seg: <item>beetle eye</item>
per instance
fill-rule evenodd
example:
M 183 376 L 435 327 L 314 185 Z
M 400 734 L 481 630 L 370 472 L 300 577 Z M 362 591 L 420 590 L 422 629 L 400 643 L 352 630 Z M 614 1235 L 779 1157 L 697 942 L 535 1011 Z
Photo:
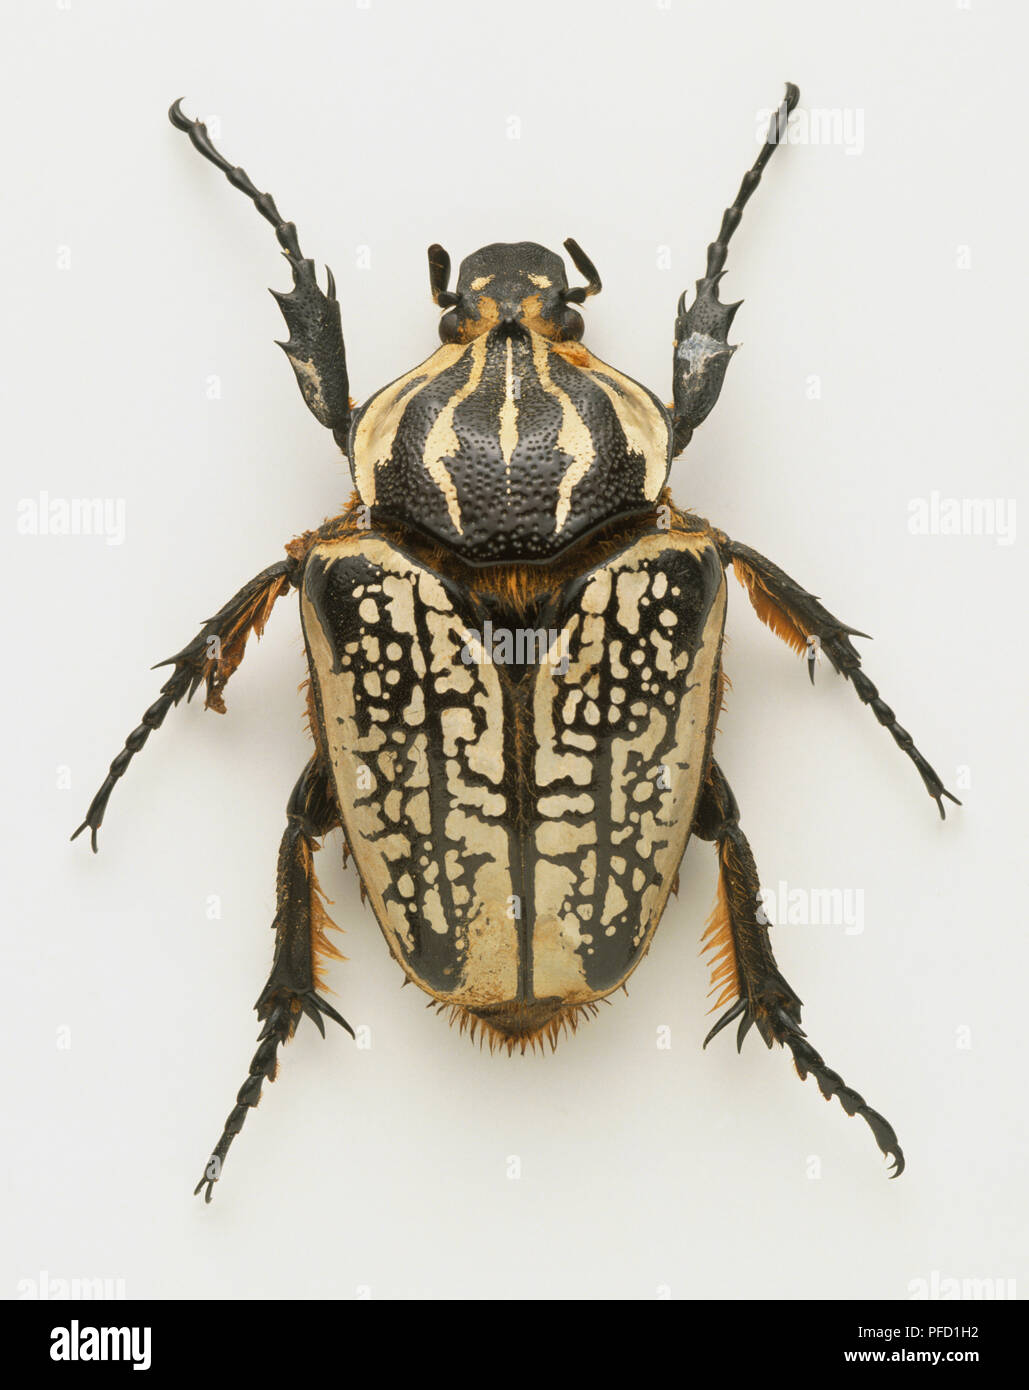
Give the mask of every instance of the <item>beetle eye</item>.
M 559 320 L 560 338 L 566 341 L 578 341 L 582 336 L 585 327 L 583 317 L 575 310 L 567 308 Z
M 460 341 L 459 315 L 452 309 L 442 317 L 439 324 L 439 335 L 442 343 L 454 343 Z

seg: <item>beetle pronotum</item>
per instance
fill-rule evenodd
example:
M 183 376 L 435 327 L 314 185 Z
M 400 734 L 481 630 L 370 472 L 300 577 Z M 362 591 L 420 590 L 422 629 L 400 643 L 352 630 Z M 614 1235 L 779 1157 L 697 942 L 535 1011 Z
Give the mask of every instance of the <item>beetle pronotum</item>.
M 865 1121 L 898 1175 L 905 1161 L 891 1125 L 824 1063 L 800 1029 L 800 1001 L 774 963 L 754 859 L 711 742 L 723 692 L 722 639 L 729 565 L 764 622 L 810 662 L 819 648 L 913 762 L 942 816 L 948 792 L 862 670 L 851 629 L 767 559 L 674 504 L 666 487 L 669 466 L 716 403 L 733 350 L 727 335 L 738 306 L 718 299 L 729 241 L 799 98 L 790 83 L 759 155 L 724 217 L 691 302 L 682 294 L 675 323 L 672 406 L 583 347 L 580 305 L 602 288 L 595 266 L 573 240 L 564 245 L 586 284 L 569 288 L 562 258 L 535 243 L 492 244 L 465 258 L 452 291 L 449 256 L 438 244 L 429 248 L 430 283 L 442 345 L 419 365 L 357 406 L 352 402 L 332 272 L 324 290 L 273 200 L 217 152 L 204 125 L 172 105 L 169 118 L 273 226 L 293 275 L 293 290 L 275 294 L 291 334 L 283 346 L 308 406 L 348 457 L 356 492 L 338 517 L 288 543 L 285 557 L 252 579 L 168 662 L 173 672 L 113 763 L 85 818 L 94 849 L 112 787 L 172 707 L 204 685 L 207 707 L 224 712 L 223 689 L 279 596 L 297 589 L 311 677 L 308 698 L 314 752 L 291 794 L 279 856 L 274 963 L 256 1008 L 263 1027 L 249 1073 L 197 1189 L 209 1201 L 229 1147 L 303 1015 L 350 1026 L 322 995 L 324 958 L 336 955 L 312 863 L 319 838 L 339 826 L 390 950 L 410 979 L 473 1034 L 513 1049 L 555 1040 L 628 980 L 653 940 L 691 834 L 715 843 L 720 871 L 717 901 L 705 934 L 720 1015 L 704 1044 L 730 1023 L 790 1049 L 799 1073 Z

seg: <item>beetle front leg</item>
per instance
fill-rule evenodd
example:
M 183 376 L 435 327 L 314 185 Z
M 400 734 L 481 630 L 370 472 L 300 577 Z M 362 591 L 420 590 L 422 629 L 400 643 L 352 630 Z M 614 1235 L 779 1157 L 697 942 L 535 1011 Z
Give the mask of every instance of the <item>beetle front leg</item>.
M 325 765 L 316 754 L 298 781 L 287 806 L 287 826 L 280 844 L 277 879 L 277 910 L 273 925 L 277 937 L 271 974 L 255 1006 L 263 1025 L 248 1074 L 194 1193 L 203 1193 L 209 1203 L 233 1139 L 242 1129 L 248 1110 L 258 1105 L 264 1081 L 275 1080 L 278 1048 L 292 1037 L 303 1015 L 310 1017 L 324 1037 L 323 1015 L 339 1023 L 353 1037 L 352 1027 L 317 991 L 325 987 L 319 973 L 320 960 L 326 956 L 343 958 L 325 934 L 334 925 L 326 913 L 313 865 L 316 840 L 340 823 Z
M 290 363 L 307 406 L 322 425 L 332 430 L 338 446 L 345 454 L 351 413 L 347 367 L 340 312 L 332 272 L 327 266 L 327 288 L 323 292 L 318 283 L 314 262 L 301 254 L 295 224 L 282 218 L 270 194 L 260 192 L 243 169 L 233 165 L 214 147 L 204 122 L 186 117 L 178 100 L 168 110 L 171 123 L 186 134 L 197 151 L 224 174 L 232 186 L 244 193 L 272 226 L 292 272 L 294 284 L 290 293 L 272 291 L 291 334 L 287 342 L 279 342 Z
M 291 556 L 265 570 L 243 587 L 216 615 L 207 621 L 195 639 L 177 654 L 156 666 L 174 665 L 173 673 L 162 687 L 160 697 L 145 711 L 140 724 L 126 739 L 124 748 L 111 763 L 108 775 L 90 805 L 84 821 L 71 836 L 72 840 L 89 827 L 93 852 L 98 851 L 97 837 L 112 790 L 153 730 L 159 728 L 170 710 L 185 697 L 190 700 L 202 682 L 206 685 L 205 707 L 224 714 L 223 688 L 242 660 L 250 632 L 260 636 L 274 602 L 294 583 L 301 565 Z
M 777 969 L 765 917 L 761 909 L 760 882 L 750 846 L 739 825 L 737 800 L 716 762 L 712 761 L 695 818 L 693 834 L 716 844 L 719 858 L 719 885 L 717 902 L 705 933 L 705 949 L 713 950 L 712 973 L 714 988 L 722 987 L 714 1008 L 736 996 L 736 1002 L 720 1017 L 705 1039 L 704 1047 L 728 1024 L 738 1019 L 737 1044 L 739 1050 L 750 1028 L 755 1025 L 769 1049 L 776 1043 L 790 1048 L 800 1079 L 813 1074 L 825 1099 L 837 1098 L 848 1115 L 860 1115 L 868 1124 L 882 1153 L 895 1164 L 894 1178 L 902 1172 L 906 1163 L 892 1126 L 830 1068 L 808 1041 L 800 1025 L 801 1001 Z
M 764 146 L 751 169 L 745 174 L 733 205 L 725 210 L 717 239 L 708 247 L 705 277 L 697 281 L 693 303 L 687 308 L 685 293 L 680 297 L 676 321 L 673 366 L 673 454 L 678 454 L 689 442 L 695 428 L 707 417 L 719 397 L 728 363 L 736 349 L 728 344 L 728 333 L 740 303 L 724 304 L 718 298 L 718 284 L 723 276 L 729 240 L 741 220 L 744 206 L 757 186 L 770 157 L 785 135 L 787 118 L 799 100 L 799 89 L 787 82 L 784 100 L 772 117 Z
M 759 617 L 794 650 L 807 652 L 809 676 L 814 683 L 814 665 L 818 649 L 824 653 L 835 670 L 850 680 L 861 702 L 869 706 L 881 725 L 887 728 L 896 743 L 914 763 L 930 796 L 937 802 L 941 817 L 945 819 L 944 797 L 958 805 L 962 804 L 944 785 L 941 779 L 917 748 L 910 734 L 898 724 L 893 710 L 881 698 L 877 688 L 861 668 L 861 657 L 849 638 L 868 636 L 838 620 L 812 595 L 761 554 L 719 533 L 715 533 L 723 559 L 731 564 Z

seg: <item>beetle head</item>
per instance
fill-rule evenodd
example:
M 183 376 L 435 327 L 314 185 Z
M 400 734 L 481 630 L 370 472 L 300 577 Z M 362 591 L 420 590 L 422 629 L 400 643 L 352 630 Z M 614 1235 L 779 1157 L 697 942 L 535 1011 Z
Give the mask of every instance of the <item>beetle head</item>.
M 563 243 L 576 267 L 587 278 L 587 285 L 569 288 L 563 261 L 558 255 L 535 243 L 498 243 L 483 248 L 461 261 L 456 291 L 449 291 L 450 258 L 439 244 L 429 247 L 430 282 L 435 303 L 445 310 L 438 329 L 443 343 L 466 342 L 499 326 L 513 324 L 557 341 L 578 341 L 584 330 L 583 318 L 572 306 L 601 291 L 601 282 L 594 266 L 574 240 Z

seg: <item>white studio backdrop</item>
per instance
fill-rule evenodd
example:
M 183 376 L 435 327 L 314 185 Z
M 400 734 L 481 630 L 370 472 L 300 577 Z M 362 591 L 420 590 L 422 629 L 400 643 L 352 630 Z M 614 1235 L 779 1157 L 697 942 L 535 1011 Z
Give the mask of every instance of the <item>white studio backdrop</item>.
M 555 3 L 153 3 L 73 0 L 7 7 L 2 82 L 5 140 L 3 408 L 7 581 L 4 1168 L 1 1291 L 27 1297 L 53 1280 L 112 1278 L 130 1297 L 913 1297 L 953 1278 L 1027 1289 L 1023 1001 L 1029 942 L 1025 927 L 1024 544 L 1016 524 L 1026 426 L 1022 72 L 1026 17 L 1015 1 L 841 4 Z M 814 1046 L 898 1128 L 909 1170 L 892 1184 L 869 1133 L 751 1036 L 739 1058 L 728 1032 L 702 1054 L 709 976 L 697 949 L 716 886 L 712 847 L 691 843 L 679 893 L 628 992 L 551 1056 L 491 1057 L 448 1028 L 402 980 L 332 836 L 318 866 L 348 961 L 331 969 L 334 1000 L 371 1046 L 304 1025 L 233 1150 L 210 1208 L 190 1195 L 251 1057 L 271 950 L 275 863 L 286 798 L 308 755 L 298 685 L 305 673 L 295 602 L 285 601 L 229 686 L 224 718 L 193 705 L 173 711 L 114 793 L 97 856 L 66 838 L 165 675 L 151 671 L 292 537 L 337 511 L 351 484 L 330 437 L 308 414 L 273 339 L 286 335 L 266 286 L 289 286 L 271 230 L 165 119 L 177 96 L 297 225 L 304 253 L 332 266 L 340 293 L 353 392 L 359 400 L 427 355 L 437 340 L 424 249 L 439 239 L 456 261 L 491 240 L 580 241 L 606 284 L 586 308 L 588 345 L 669 399 L 673 319 L 787 79 L 799 83 L 804 124 L 776 155 L 731 247 L 723 297 L 746 299 L 732 334 L 741 345 L 717 408 L 671 473 L 676 497 L 779 564 L 875 641 L 861 644 L 870 676 L 964 805 L 941 823 L 913 768 L 826 665 L 812 691 L 801 662 L 759 624 L 733 580 L 725 666 L 733 682 L 717 745 L 763 878 L 777 901 L 801 905 L 772 935 Z M 111 503 L 106 535 L 30 534 L 55 498 Z M 818 888 L 843 907 L 817 922 Z M 967 503 L 958 534 L 947 533 L 951 502 Z

